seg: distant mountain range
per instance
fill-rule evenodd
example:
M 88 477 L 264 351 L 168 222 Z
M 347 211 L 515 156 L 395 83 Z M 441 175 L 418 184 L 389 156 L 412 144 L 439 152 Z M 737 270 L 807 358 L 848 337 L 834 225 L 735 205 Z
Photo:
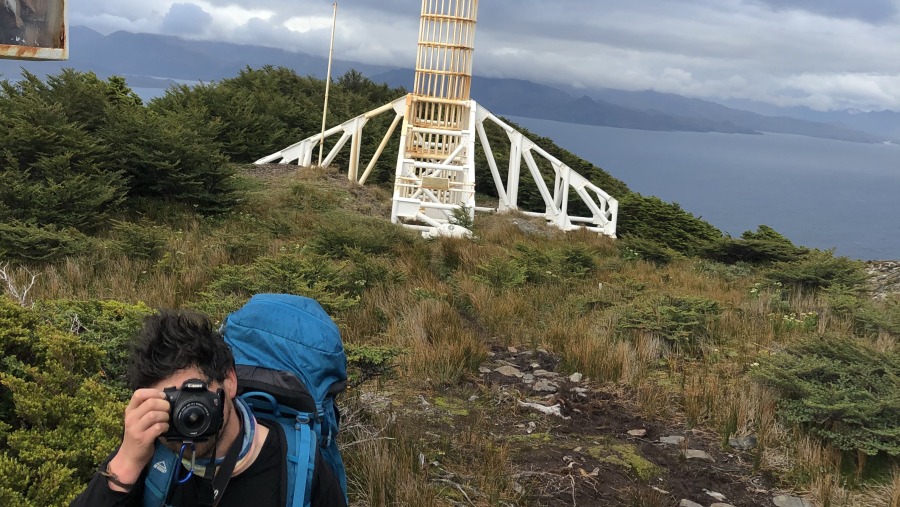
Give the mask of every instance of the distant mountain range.
M 781 109 L 763 104 L 737 103 L 738 108 L 698 99 L 649 91 L 636 92 L 606 89 L 579 90 L 548 86 L 524 80 L 474 77 L 471 96 L 495 113 L 572 123 L 644 130 L 734 133 L 739 134 L 783 133 L 867 143 L 889 142 L 900 138 L 900 112 L 867 113 L 841 112 L 821 113 L 801 108 Z M 39 75 L 54 74 L 67 67 L 82 71 L 92 71 L 101 76 L 124 75 L 132 87 L 143 89 L 162 89 L 178 82 L 214 81 L 235 76 L 242 68 L 269 65 L 290 67 L 300 74 L 324 78 L 327 61 L 321 57 L 266 47 L 217 42 L 189 40 L 171 36 L 117 32 L 105 36 L 86 27 L 74 26 L 70 29 L 70 59 L 66 62 L 28 62 L 0 60 L 0 75 L 8 79 L 17 79 L 22 68 Z M 356 69 L 375 81 L 408 88 L 413 82 L 413 71 L 335 59 L 332 74 L 338 76 L 351 69 Z

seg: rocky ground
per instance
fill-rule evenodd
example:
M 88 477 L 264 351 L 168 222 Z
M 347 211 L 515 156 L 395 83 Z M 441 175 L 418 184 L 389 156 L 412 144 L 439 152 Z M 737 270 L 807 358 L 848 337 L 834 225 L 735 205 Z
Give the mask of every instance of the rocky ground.
M 866 264 L 866 269 L 870 276 L 869 284 L 871 292 L 874 298 L 880 300 L 892 295 L 900 294 L 900 261 L 868 261 Z
M 755 438 L 733 438 L 723 450 L 719 436 L 700 430 L 688 430 L 682 422 L 652 420 L 642 417 L 626 393 L 603 388 L 578 374 L 568 376 L 557 373 L 558 358 L 542 350 L 519 350 L 511 348 L 495 348 L 468 390 L 405 401 L 403 410 L 422 427 L 422 435 L 454 434 L 461 435 L 474 431 L 487 433 L 508 447 L 515 482 L 513 486 L 530 505 L 561 506 L 760 507 L 813 507 L 804 500 L 778 492 L 773 479 L 753 470 Z M 439 455 L 425 457 L 437 477 L 465 492 L 464 481 L 454 481 L 455 474 Z M 484 421 L 472 423 L 476 410 Z M 459 505 L 470 505 L 463 498 Z

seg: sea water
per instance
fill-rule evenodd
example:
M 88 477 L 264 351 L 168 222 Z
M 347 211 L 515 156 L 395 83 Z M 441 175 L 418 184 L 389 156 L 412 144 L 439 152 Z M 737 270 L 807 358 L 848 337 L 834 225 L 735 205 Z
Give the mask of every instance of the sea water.
M 508 118 L 541 136 L 548 137 L 564 148 L 602 168 L 625 183 L 634 191 L 679 203 L 682 207 L 735 237 L 762 224 L 770 226 L 799 245 L 823 249 L 836 248 L 836 254 L 864 260 L 900 258 L 900 146 L 888 144 L 865 144 L 782 134 L 759 135 L 644 131 L 579 125 L 518 117 Z

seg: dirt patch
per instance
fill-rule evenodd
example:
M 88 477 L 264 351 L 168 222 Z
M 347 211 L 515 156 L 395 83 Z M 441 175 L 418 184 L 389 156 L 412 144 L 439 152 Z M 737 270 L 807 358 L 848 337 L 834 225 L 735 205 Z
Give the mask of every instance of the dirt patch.
M 753 451 L 723 450 L 717 435 L 689 430 L 678 422 L 650 420 L 638 414 L 627 394 L 598 386 L 586 380 L 557 373 L 559 359 L 544 350 L 524 351 L 496 348 L 470 387 L 492 397 L 488 405 L 506 408 L 491 411 L 490 433 L 509 448 L 516 486 L 521 489 L 530 504 L 552 506 L 572 505 L 599 506 L 631 505 L 640 506 L 677 506 L 682 498 L 707 506 L 719 501 L 707 492 L 724 495 L 724 502 L 739 507 L 753 507 L 771 504 L 772 479 L 753 472 Z M 445 393 L 435 400 L 423 400 L 443 415 L 429 420 L 451 431 L 469 415 L 466 408 L 488 400 L 456 399 Z M 709 459 L 687 459 L 684 454 L 687 449 L 708 453 Z M 660 443 L 660 437 L 684 436 L 684 443 L 677 445 Z M 556 393 L 535 389 L 537 382 L 543 379 L 557 388 Z M 557 407 L 560 415 L 546 415 L 535 407 Z M 628 433 L 633 430 L 645 430 L 639 437 Z

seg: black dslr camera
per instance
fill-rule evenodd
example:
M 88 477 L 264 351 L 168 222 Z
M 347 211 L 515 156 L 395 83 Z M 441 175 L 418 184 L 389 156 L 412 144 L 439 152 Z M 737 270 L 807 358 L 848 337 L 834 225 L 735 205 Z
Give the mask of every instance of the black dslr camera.
M 183 383 L 180 389 L 173 387 L 164 389 L 165 396 L 170 405 L 170 428 L 162 437 L 171 440 L 188 440 L 196 442 L 204 441 L 217 434 L 223 423 L 224 390 L 220 388 L 215 392 L 209 391 L 206 381 L 196 379 L 189 379 Z

